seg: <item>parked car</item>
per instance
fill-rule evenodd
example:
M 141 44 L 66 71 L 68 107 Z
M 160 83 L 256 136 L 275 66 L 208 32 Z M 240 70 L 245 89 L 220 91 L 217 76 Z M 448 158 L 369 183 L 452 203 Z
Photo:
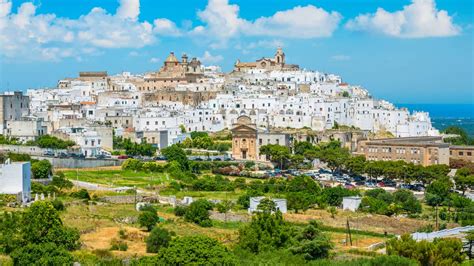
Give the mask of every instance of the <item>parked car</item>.
M 222 159 L 218 157 L 219 158 L 214 158 L 213 161 L 222 161 Z
M 349 183 L 345 183 L 344 185 L 346 189 L 354 189 L 355 187 L 353 184 Z
M 55 155 L 54 152 L 50 151 L 46 151 L 42 154 L 45 156 L 55 157 L 53 156 Z
M 62 152 L 58 154 L 57 153 L 57 157 L 62 158 L 68 158 L 69 156 L 69 155 L 63 152 Z
M 152 159 L 160 161 L 165 160 L 166 160 L 166 157 L 164 156 L 159 156 L 155 157 Z
M 126 155 L 120 155 L 116 158 L 121 159 L 127 159 L 130 158 Z

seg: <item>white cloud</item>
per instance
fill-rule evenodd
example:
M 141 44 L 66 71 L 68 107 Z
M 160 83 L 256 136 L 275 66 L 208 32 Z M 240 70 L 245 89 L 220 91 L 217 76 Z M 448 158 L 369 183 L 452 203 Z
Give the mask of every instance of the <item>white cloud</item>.
M 149 60 L 151 64 L 152 63 L 157 63 L 161 60 L 159 58 L 153 57 Z
M 164 18 L 154 19 L 154 32 L 162 35 L 179 36 L 181 35 L 181 31 L 179 30 L 174 22 L 168 19 Z
M 136 51 L 131 51 L 130 53 L 129 51 L 129 56 L 135 57 L 141 55 Z
M 12 0 L 0 0 L 0 55 L 17 60 L 58 60 L 69 57 L 79 59 L 81 54 L 88 54 L 86 48 L 108 49 L 113 48 L 140 48 L 155 43 L 157 35 L 164 34 L 163 20 L 155 19 L 155 26 L 146 21 L 139 21 L 140 5 L 139 0 L 119 0 L 120 4 L 114 15 L 99 7 L 95 7 L 88 13 L 83 15 L 76 19 L 61 18 L 53 14 L 37 14 L 37 7 L 31 2 L 26 2 L 20 5 L 16 13 L 11 10 Z M 177 34 L 173 29 L 174 23 L 167 20 L 168 26 L 168 34 Z M 98 54 L 96 50 L 93 54 Z
M 437 9 L 434 0 L 414 0 L 410 5 L 404 6 L 403 10 L 396 11 L 392 13 L 380 8 L 373 14 L 362 14 L 351 20 L 346 24 L 346 28 L 353 30 L 379 33 L 394 37 L 405 38 L 440 37 L 452 36 L 460 34 L 461 28 L 457 25 L 453 23 L 452 18 L 447 11 Z
M 198 16 L 204 24 L 196 27 L 190 32 L 193 34 L 203 35 L 209 38 L 219 41 L 212 46 L 217 47 L 221 44 L 225 44 L 227 40 L 240 35 L 259 36 L 274 36 L 282 38 L 308 38 L 327 37 L 331 36 L 338 26 L 342 17 L 338 12 L 328 12 L 321 8 L 316 7 L 312 5 L 304 6 L 297 6 L 292 9 L 277 12 L 273 15 L 269 17 L 261 17 L 253 21 L 247 20 L 239 17 L 239 6 L 234 4 L 229 4 L 228 0 L 209 0 L 208 4 L 204 10 L 198 12 Z
M 340 55 L 335 55 L 331 57 L 332 60 L 337 61 L 348 61 L 352 58 L 350 56 L 346 55 L 338 54 Z
M 118 7 L 116 12 L 116 16 L 120 18 L 125 19 L 137 20 L 140 13 L 140 4 L 139 0 L 120 0 L 120 2 L 119 7 Z
M 194 29 L 194 32 L 200 33 L 204 32 L 204 28 L 206 30 L 206 34 L 209 34 L 219 39 L 226 39 L 236 35 L 242 26 L 246 21 L 238 17 L 239 5 L 232 5 L 228 3 L 228 0 L 209 0 L 208 4 L 204 10 L 198 12 L 198 16 L 206 25 L 206 27 L 200 26 Z
M 275 36 L 293 38 L 307 38 L 330 37 L 337 28 L 342 17 L 338 12 L 328 12 L 321 8 L 318 8 L 312 5 L 302 7 L 301 5 L 289 10 L 276 12 L 272 17 L 263 17 L 259 18 L 252 23 L 246 24 L 245 33 L 252 35 Z
M 223 60 L 223 56 L 221 55 L 212 55 L 209 51 L 205 51 L 203 55 L 204 56 L 199 57 L 199 60 L 206 64 L 214 64 L 219 62 Z

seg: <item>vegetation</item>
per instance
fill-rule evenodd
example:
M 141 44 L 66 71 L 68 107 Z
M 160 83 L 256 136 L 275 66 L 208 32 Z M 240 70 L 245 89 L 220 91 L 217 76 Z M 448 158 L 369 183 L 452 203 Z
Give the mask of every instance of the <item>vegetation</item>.
M 450 134 L 457 135 L 457 137 L 445 138 L 444 141 L 451 144 L 456 145 L 474 145 L 474 139 L 469 137 L 468 133 L 463 128 L 456 126 L 451 126 L 449 127 L 448 127 L 442 131 L 445 134 Z
M 199 200 L 192 202 L 186 210 L 184 216 L 184 217 L 186 221 L 195 223 L 203 227 L 208 227 L 212 226 L 212 222 L 209 217 L 209 212 L 213 207 L 212 203 L 204 199 L 199 199 Z
M 200 132 L 195 131 L 191 132 L 191 138 L 187 138 L 180 144 L 184 148 L 195 148 L 209 150 L 216 150 L 222 152 L 228 151 L 231 147 L 232 144 L 230 142 L 216 141 L 211 138 L 207 132 Z
M 141 227 L 146 227 L 147 231 L 151 231 L 159 221 L 159 217 L 156 210 L 153 206 L 149 205 L 148 205 L 146 206 L 145 206 L 140 209 L 140 213 L 138 217 L 138 222 Z
M 171 242 L 172 238 L 175 234 L 165 229 L 160 228 L 158 227 L 154 227 L 151 231 L 149 236 L 146 239 L 146 251 L 149 253 L 157 253 L 161 250 L 160 249 L 168 247 L 170 242 Z
M 444 238 L 446 239 L 436 239 L 432 242 L 424 240 L 416 242 L 410 235 L 404 235 L 399 239 L 393 239 L 387 242 L 387 253 L 390 255 L 397 255 L 416 260 L 422 265 L 455 265 L 459 264 L 463 261 L 465 256 L 462 252 L 462 242 L 458 239 Z
M 156 263 L 166 265 L 223 265 L 231 265 L 236 264 L 236 259 L 232 253 L 224 246 L 216 240 L 205 236 L 192 236 L 188 237 L 179 237 L 172 240 L 168 247 L 162 249 L 156 258 Z
M 117 136 L 113 135 L 113 146 L 115 150 L 124 150 L 126 155 L 133 156 L 153 156 L 156 152 L 156 148 L 151 144 L 149 144 L 145 141 L 139 144 L 131 141 L 130 139 Z
M 360 208 L 361 210 L 373 213 L 381 214 L 390 216 L 394 214 L 405 213 L 410 214 L 421 213 L 422 208 L 421 204 L 415 197 L 411 191 L 404 189 L 398 190 L 392 194 L 380 188 L 377 188 L 366 192 L 362 200 Z
M 317 223 L 313 221 L 301 230 L 284 221 L 281 213 L 277 211 L 273 214 L 267 211 L 262 211 L 253 216 L 251 223 L 239 230 L 239 240 L 238 247 L 255 254 L 262 253 L 278 249 L 287 249 L 293 254 L 301 255 L 307 260 L 319 259 L 328 257 L 332 245 L 328 238 L 321 232 Z

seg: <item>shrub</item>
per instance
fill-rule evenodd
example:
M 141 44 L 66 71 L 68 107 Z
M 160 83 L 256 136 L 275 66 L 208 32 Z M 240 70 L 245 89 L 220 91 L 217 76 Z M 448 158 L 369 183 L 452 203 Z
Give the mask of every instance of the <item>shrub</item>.
M 155 225 L 159 222 L 159 218 L 156 212 L 146 211 L 144 211 L 140 213 L 138 219 L 139 225 L 143 227 L 146 227 L 147 231 L 151 231 Z
M 203 227 L 210 227 L 212 226 L 212 222 L 209 217 L 209 210 L 211 210 L 213 206 L 212 205 L 209 201 L 202 199 L 192 202 L 185 213 L 184 217 L 186 221 L 193 222 Z
M 65 206 L 63 202 L 59 199 L 53 199 L 55 200 L 51 201 L 53 206 L 57 211 L 61 211 L 65 209 Z
M 151 230 L 150 234 L 146 239 L 146 249 L 148 253 L 158 253 L 159 250 L 168 246 L 174 234 L 173 232 L 169 232 L 168 230 L 157 227 L 156 227 Z
M 236 260 L 233 254 L 224 246 L 216 240 L 205 236 L 190 236 L 188 237 L 180 237 L 171 241 L 169 246 L 160 251 L 159 255 L 160 264 L 167 265 L 236 265 Z
M 86 189 L 81 189 L 78 191 L 73 192 L 69 195 L 72 197 L 80 199 L 89 200 L 91 199 L 90 195 Z
M 126 251 L 128 250 L 128 246 L 126 242 L 122 240 L 119 240 L 115 238 L 114 237 L 111 241 L 111 246 L 110 250 Z
M 184 206 L 179 206 L 179 205 L 174 208 L 174 214 L 177 216 L 183 216 L 185 215 L 188 208 Z
M 59 247 L 52 243 L 43 243 L 39 244 L 29 244 L 23 247 L 18 248 L 13 252 L 10 255 L 13 260 L 14 265 L 72 265 L 73 261 L 73 256 L 63 248 Z

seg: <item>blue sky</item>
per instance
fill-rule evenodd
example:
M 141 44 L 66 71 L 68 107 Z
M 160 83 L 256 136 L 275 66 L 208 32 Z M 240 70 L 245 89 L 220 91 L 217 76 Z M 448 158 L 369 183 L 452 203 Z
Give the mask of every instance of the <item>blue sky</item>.
M 0 0 L 0 91 L 54 86 L 58 79 L 76 76 L 78 71 L 91 70 L 106 70 L 112 74 L 124 71 L 139 73 L 158 69 L 169 52 L 183 53 L 200 58 L 206 64 L 216 64 L 229 71 L 236 60 L 254 60 L 263 56 L 273 56 L 276 46 L 283 46 L 288 61 L 309 69 L 338 74 L 347 82 L 364 86 L 376 97 L 399 103 L 474 103 L 473 6 L 472 0 L 360 0 L 280 1 L 270 0 L 252 1 L 196 0 L 183 2 L 166 0 L 63 0 L 22 1 Z

